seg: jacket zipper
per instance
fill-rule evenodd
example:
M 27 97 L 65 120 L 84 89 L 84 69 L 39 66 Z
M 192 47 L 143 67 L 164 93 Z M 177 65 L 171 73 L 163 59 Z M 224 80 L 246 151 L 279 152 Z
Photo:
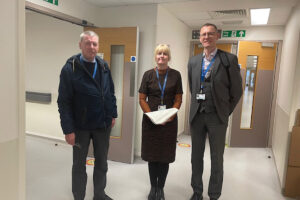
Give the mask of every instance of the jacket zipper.
M 105 101 L 104 103 L 105 99 L 104 101 L 103 85 L 103 81 L 104 75 L 103 74 L 103 70 L 100 63 L 99 62 L 100 74 L 100 79 L 101 77 L 100 84 L 101 84 L 100 87 L 102 95 L 103 104 L 103 108 L 104 116 L 105 116 L 105 111 L 104 107 Z M 105 118 L 104 119 L 104 127 L 106 131 L 106 125 Z

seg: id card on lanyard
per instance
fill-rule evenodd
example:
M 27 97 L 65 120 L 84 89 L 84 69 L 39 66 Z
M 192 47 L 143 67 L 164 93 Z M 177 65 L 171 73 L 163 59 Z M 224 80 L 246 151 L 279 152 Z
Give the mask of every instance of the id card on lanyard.
M 158 82 L 159 87 L 161 92 L 161 99 L 160 97 L 161 101 L 159 107 L 158 105 L 158 110 L 164 110 L 166 109 L 166 105 L 163 104 L 163 101 L 165 89 L 167 81 L 168 73 L 169 70 L 167 70 L 164 80 L 163 88 L 160 83 L 158 70 L 156 67 L 156 74 Z
M 205 99 L 205 94 L 203 92 L 203 83 L 205 80 L 207 74 L 211 72 L 209 71 L 211 68 L 211 67 L 215 60 L 216 54 L 210 62 L 206 69 L 204 69 L 205 64 L 204 59 L 204 58 L 202 59 L 201 70 L 201 75 L 200 88 L 200 92 L 196 94 L 196 100 L 200 100 L 204 101 Z

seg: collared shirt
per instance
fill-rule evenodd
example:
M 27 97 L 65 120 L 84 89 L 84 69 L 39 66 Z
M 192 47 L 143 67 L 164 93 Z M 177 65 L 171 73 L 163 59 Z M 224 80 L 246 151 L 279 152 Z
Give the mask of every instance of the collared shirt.
M 91 63 L 95 63 L 96 61 L 95 57 L 94 60 L 92 62 L 87 60 L 83 55 L 84 54 L 81 54 L 82 56 L 83 61 Z
M 217 52 L 217 48 L 211 53 L 210 54 L 208 58 L 206 58 L 204 51 L 203 54 L 204 68 L 204 70 L 206 70 L 208 65 L 209 65 L 212 59 L 213 59 Z

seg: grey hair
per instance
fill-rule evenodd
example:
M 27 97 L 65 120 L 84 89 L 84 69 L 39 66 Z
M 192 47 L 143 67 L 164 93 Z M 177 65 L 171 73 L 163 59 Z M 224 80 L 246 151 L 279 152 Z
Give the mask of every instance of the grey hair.
M 85 31 L 81 33 L 80 36 L 80 41 L 82 41 L 85 36 L 97 37 L 99 41 L 99 35 L 97 34 L 93 31 Z

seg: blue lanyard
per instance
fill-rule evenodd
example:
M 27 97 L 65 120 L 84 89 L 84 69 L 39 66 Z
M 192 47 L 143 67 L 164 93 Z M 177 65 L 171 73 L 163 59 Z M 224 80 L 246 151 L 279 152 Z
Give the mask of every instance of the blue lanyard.
M 94 80 L 96 75 L 97 69 L 97 63 L 95 59 L 95 64 L 94 69 L 93 76 Z M 81 62 L 84 66 L 83 61 L 83 57 L 81 54 L 80 59 Z
M 209 65 L 208 65 L 206 70 L 204 70 L 204 57 L 202 60 L 201 75 L 201 82 L 204 82 L 205 76 L 207 72 L 208 72 L 215 60 L 216 54 L 210 62 Z
M 162 88 L 160 83 L 158 70 L 156 67 L 156 71 L 155 69 L 156 73 L 156 75 L 158 80 L 158 84 L 161 91 L 161 105 L 163 105 L 163 101 L 164 93 L 166 85 L 168 74 L 168 69 L 166 74 L 167 75 L 165 75 L 163 88 Z

